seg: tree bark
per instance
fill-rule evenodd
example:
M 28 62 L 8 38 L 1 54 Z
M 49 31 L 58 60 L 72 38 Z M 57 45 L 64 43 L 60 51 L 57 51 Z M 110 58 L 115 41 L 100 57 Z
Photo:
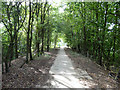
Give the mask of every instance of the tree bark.
M 31 29 L 30 28 L 31 32 L 30 35 L 31 33 L 30 44 L 30 60 L 33 60 L 32 53 L 32 31 L 33 27 L 34 15 L 34 10 L 33 12 L 34 8 L 33 6 L 32 9 L 32 16 Z
M 105 19 L 104 23 L 104 27 L 102 35 L 102 39 L 101 48 L 101 57 L 103 57 L 104 53 L 104 46 L 105 34 L 106 27 L 107 21 L 107 17 L 108 9 L 108 5 L 106 1 L 105 4 L 106 2 L 105 11 L 105 17 L 104 21 Z M 102 60 L 100 60 L 99 63 L 102 67 Z
M 30 45 L 30 39 L 29 38 L 30 28 L 31 22 L 30 24 L 31 18 L 31 1 L 29 1 L 29 18 L 28 25 L 27 38 L 27 51 L 26 55 L 27 53 L 26 58 L 26 63 L 30 62 L 29 61 L 28 59 L 29 59 Z
M 115 61 L 115 56 L 116 46 L 115 42 L 116 44 L 116 29 L 114 30 L 114 34 L 113 47 L 113 61 Z M 116 5 L 116 17 L 115 24 L 117 25 L 118 24 L 117 20 L 118 21 L 117 15 L 118 7 Z M 118 27 L 116 27 L 116 28 L 117 28 Z
M 86 36 L 86 24 L 85 26 L 86 21 L 86 17 L 85 12 L 83 18 L 84 18 L 83 23 L 84 26 L 83 27 L 84 39 L 84 53 L 86 57 L 87 55 L 87 47 L 86 44 L 87 46 L 86 39 L 87 41 Z M 84 4 L 84 13 L 85 11 L 85 2 Z
M 56 48 L 57 41 L 58 35 L 58 33 L 55 37 L 54 48 Z
M 48 25 L 49 29 L 48 27 L 47 38 L 47 52 L 49 52 L 49 48 L 50 40 L 50 33 L 49 20 L 49 6 L 48 8 Z
M 45 15 L 46 17 L 45 11 L 47 3 L 47 1 L 44 6 L 44 10 L 42 15 L 42 7 L 41 10 L 41 24 L 43 25 L 45 20 Z M 45 31 L 44 27 L 42 27 L 42 41 L 41 52 L 43 55 L 44 51 L 44 29 Z

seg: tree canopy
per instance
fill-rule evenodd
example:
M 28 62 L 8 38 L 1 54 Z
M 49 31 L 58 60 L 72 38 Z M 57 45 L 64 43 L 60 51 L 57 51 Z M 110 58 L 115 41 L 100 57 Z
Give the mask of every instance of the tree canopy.
M 27 63 L 31 60 L 33 60 L 34 52 L 38 57 L 43 54 L 44 54 L 45 51 L 49 52 L 50 48 L 52 47 L 56 48 L 57 44 L 57 42 L 60 42 L 60 38 L 63 38 L 65 43 L 67 43 L 67 46 L 80 53 L 95 60 L 98 64 L 104 67 L 109 70 L 111 66 L 117 67 L 117 69 L 120 65 L 119 60 L 120 62 L 120 2 L 68 2 L 64 5 L 62 5 L 59 7 L 55 7 L 46 1 L 46 2 L 35 1 L 31 2 L 32 1 L 26 2 L 2 2 L 2 18 L 1 23 L 5 25 L 4 26 L 1 30 L 2 30 L 2 62 L 3 68 L 5 63 L 5 71 L 8 72 L 11 65 L 11 61 L 21 55 L 26 56 L 26 62 L 24 63 Z M 59 8 L 63 8 L 65 5 L 64 12 L 59 13 Z M 4 67 L 3 70 L 4 72 Z

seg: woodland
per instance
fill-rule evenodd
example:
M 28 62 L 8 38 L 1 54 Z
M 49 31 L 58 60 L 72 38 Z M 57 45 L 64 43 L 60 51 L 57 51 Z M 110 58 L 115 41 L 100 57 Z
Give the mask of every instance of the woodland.
M 0 28 L 2 39 L 2 73 L 7 73 L 9 72 L 9 68 L 12 66 L 11 62 L 15 59 L 16 59 L 20 56 L 25 56 L 25 60 L 24 64 L 28 64 L 31 61 L 35 62 L 34 61 L 34 57 L 39 57 L 45 53 L 45 52 L 49 52 L 52 48 L 57 48 L 63 45 L 60 44 L 62 38 L 62 40 L 67 44 L 67 47 L 71 48 L 73 51 L 81 54 L 85 56 L 90 58 L 98 64 L 107 70 L 109 70 L 111 75 L 116 79 L 120 81 L 120 2 L 69 2 L 62 4 L 58 7 L 56 6 L 52 6 L 49 2 L 45 1 L 46 2 L 42 2 L 39 0 L 32 1 L 30 0 L 29 1 L 19 2 L 21 1 L 15 2 L 2 2 L 1 5 L 1 10 L 2 16 L 1 14 L 2 20 L 1 18 L 0 24 L 2 27 Z M 64 8 L 64 9 L 63 13 L 62 11 L 61 13 L 59 8 Z

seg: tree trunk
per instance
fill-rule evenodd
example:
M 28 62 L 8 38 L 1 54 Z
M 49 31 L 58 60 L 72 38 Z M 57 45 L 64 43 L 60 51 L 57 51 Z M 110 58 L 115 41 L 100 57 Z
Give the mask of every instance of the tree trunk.
M 4 69 L 5 71 L 4 66 L 4 62 L 2 60 L 2 74 L 5 72 Z
M 17 34 L 16 25 L 14 31 L 15 29 L 15 58 L 18 58 L 18 50 L 17 52 L 18 47 Z
M 9 68 L 11 66 L 11 62 L 13 59 L 13 52 L 14 54 L 13 49 L 13 42 L 14 40 L 12 34 L 11 34 L 10 38 L 11 36 L 10 47 L 10 53 L 11 51 L 10 55 L 9 64 Z
M 40 31 L 39 29 L 37 33 L 36 31 L 36 39 L 37 43 L 36 41 L 37 52 L 38 58 L 39 56 L 39 52 L 40 52 L 39 48 L 40 40 Z M 38 5 L 36 6 L 37 8 L 36 13 L 37 19 L 36 17 L 37 24 L 38 26 L 38 18 L 40 10 L 40 4 L 36 4 Z M 41 10 L 42 8 L 42 4 L 44 3 L 41 3 Z M 41 14 L 42 14 L 42 13 L 41 12 Z M 37 28 L 38 30 L 38 27 Z
M 50 39 L 50 33 L 49 20 L 49 7 L 48 9 L 48 25 L 49 29 L 48 27 L 47 38 L 47 52 L 49 52 L 49 46 L 50 42 L 49 44 L 50 40 L 49 37 Z
M 103 57 L 104 53 L 104 44 L 105 36 L 105 32 L 107 21 L 107 17 L 108 9 L 108 5 L 106 1 L 105 4 L 106 2 L 105 15 L 104 21 L 105 19 L 104 23 L 104 27 L 102 35 L 102 39 L 101 48 L 101 57 Z M 99 64 L 102 66 L 102 60 L 100 60 Z
M 54 48 L 56 48 L 57 41 L 58 35 L 55 36 Z
M 4 63 L 5 61 L 5 69 L 6 73 L 9 72 L 9 64 L 8 59 L 10 59 L 10 55 L 11 56 L 9 52 L 11 51 L 11 43 L 8 48 L 7 54 L 6 55 Z
M 45 15 L 46 17 L 45 11 L 47 3 L 47 1 L 44 6 L 43 16 L 42 13 L 42 7 L 41 10 L 41 24 L 43 25 L 45 20 Z M 41 52 L 43 55 L 44 51 L 44 29 L 45 31 L 44 27 L 42 27 L 42 41 Z
M 41 51 L 43 55 L 44 52 L 44 29 L 42 27 L 42 42 Z
M 49 34 L 49 30 L 48 31 L 47 43 L 47 52 L 49 52 L 49 43 L 50 45 L 49 41 L 50 42 L 49 38 L 50 38 Z
M 84 24 L 83 28 L 84 36 L 84 53 L 86 57 L 87 55 L 87 47 L 86 44 L 87 46 L 86 39 L 87 41 L 86 36 L 86 25 L 85 24 L 86 22 L 85 23 L 86 17 L 85 12 L 83 18 L 84 16 L 83 26 Z M 84 13 L 85 11 L 85 2 L 84 4 Z
M 29 62 L 28 57 L 29 59 L 30 46 L 30 42 L 29 38 L 30 28 L 31 22 L 30 24 L 31 18 L 31 1 L 29 1 L 29 18 L 28 25 L 27 38 L 27 49 L 26 62 L 27 64 Z
M 96 34 L 97 35 L 97 41 L 98 41 L 97 44 L 98 45 L 98 54 L 97 55 L 98 56 L 98 60 L 101 63 L 101 60 L 102 60 L 102 55 L 101 55 L 101 46 L 100 46 L 100 41 L 102 41 L 100 40 L 100 37 L 99 37 L 100 35 L 99 35 L 99 27 L 98 28 L 99 18 L 98 17 L 100 17 L 98 16 L 98 8 L 96 12 L 96 21 L 97 21 L 96 29 L 97 29 Z M 99 6 L 99 5 L 96 5 Z M 97 8 L 97 7 L 96 8 Z M 97 49 L 96 50 L 97 50 Z M 97 53 L 97 52 L 96 53 Z
M 114 41 L 113 41 L 113 61 L 115 61 L 115 51 L 116 51 L 116 44 L 115 43 L 116 43 L 116 29 L 114 30 Z M 118 9 L 116 5 L 116 20 L 115 20 L 115 23 L 117 26 L 118 22 L 117 22 L 118 21 L 118 18 L 117 18 L 117 11 L 118 11 Z M 116 27 L 117 28 L 117 27 Z
M 32 53 L 32 31 L 33 27 L 34 15 L 33 6 L 32 8 L 32 17 L 31 28 L 31 32 L 30 45 L 30 60 L 33 60 Z

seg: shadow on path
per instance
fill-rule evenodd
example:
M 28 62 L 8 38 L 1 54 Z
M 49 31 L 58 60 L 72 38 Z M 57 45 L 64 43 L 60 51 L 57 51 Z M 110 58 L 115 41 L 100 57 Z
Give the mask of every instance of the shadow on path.
M 41 86 L 44 88 L 88 88 L 92 85 L 96 85 L 95 84 L 94 82 L 88 82 L 87 80 L 90 80 L 92 81 L 92 79 L 87 73 L 87 72 L 81 69 L 81 75 L 78 74 L 75 70 L 71 62 L 71 60 L 66 54 L 64 50 L 64 48 L 61 48 L 54 62 L 54 63 L 51 68 L 49 72 L 50 76 L 50 78 L 47 83 L 49 83 L 49 85 Z M 86 80 L 84 79 L 88 79 Z

